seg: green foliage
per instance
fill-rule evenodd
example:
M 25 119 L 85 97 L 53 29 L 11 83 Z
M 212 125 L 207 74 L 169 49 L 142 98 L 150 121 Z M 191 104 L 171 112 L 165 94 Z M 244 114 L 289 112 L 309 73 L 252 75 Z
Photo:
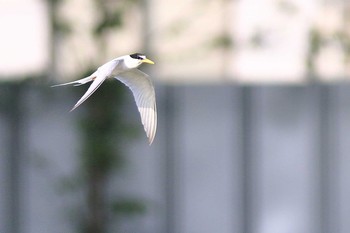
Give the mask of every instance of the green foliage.
M 128 121 L 127 116 L 123 115 L 123 105 L 126 96 L 132 99 L 132 95 L 126 95 L 128 88 L 117 81 L 111 82 L 107 80 L 86 102 L 75 111 L 83 111 L 83 115 L 79 115 L 78 126 L 82 141 L 82 148 L 79 158 L 80 166 L 72 177 L 65 177 L 61 180 L 59 188 L 60 193 L 63 194 L 84 192 L 85 197 L 84 204 L 82 203 L 81 210 L 80 227 L 80 231 L 86 233 L 102 233 L 106 232 L 108 220 L 108 216 L 113 213 L 130 215 L 144 213 L 145 207 L 140 200 L 124 199 L 126 200 L 115 200 L 111 203 L 109 199 L 111 195 L 107 195 L 107 185 L 108 181 L 115 171 L 119 171 L 127 164 L 122 149 L 124 147 L 123 143 L 130 141 L 135 135 L 135 130 L 136 126 L 132 125 Z M 123 19 L 128 12 L 131 6 L 139 2 L 135 0 L 114 1 L 102 0 L 94 0 L 96 8 L 94 15 L 94 27 L 91 32 L 91 36 L 94 36 L 95 45 L 100 53 L 103 58 L 109 48 L 106 42 L 108 33 L 114 32 L 123 27 Z M 65 0 L 47 0 L 50 7 L 52 33 L 56 36 L 70 33 L 74 33 L 70 24 L 58 14 L 59 5 Z M 82 96 L 86 90 L 87 86 L 76 87 L 78 99 Z M 91 74 L 96 68 L 96 64 L 94 67 L 87 67 L 86 72 L 80 75 L 81 78 Z
M 103 33 L 108 30 L 113 29 L 117 27 L 121 27 L 123 22 L 122 19 L 122 12 L 119 10 L 118 10 L 113 13 L 114 14 L 107 15 L 99 21 L 95 27 L 94 32 L 95 36 Z
M 64 2 L 64 0 L 46 0 L 49 4 L 57 6 L 58 5 Z
M 144 214 L 146 211 L 146 206 L 143 201 L 141 201 L 137 199 L 121 199 L 123 200 L 118 200 L 112 203 L 111 206 L 112 207 L 111 210 L 115 215 L 125 215 L 129 216 L 137 214 Z
M 122 132 L 125 116 L 122 117 L 121 108 L 127 89 L 124 85 L 114 85 L 110 83 L 100 86 L 98 92 L 94 93 L 85 104 L 87 109 L 87 111 L 82 119 L 81 118 L 80 129 L 84 144 L 82 158 L 83 166 L 91 171 L 91 168 L 97 168 L 107 175 L 111 172 L 112 169 L 120 167 L 124 164 L 122 155 L 115 150 L 120 147 L 124 137 L 129 137 Z
M 48 3 L 50 11 L 51 22 L 51 26 L 53 34 L 67 35 L 72 32 L 72 29 L 69 23 L 64 18 L 60 17 L 60 16 L 58 12 L 60 5 L 65 1 L 63 0 L 46 0 Z
M 213 48 L 219 48 L 228 49 L 233 47 L 234 46 L 234 42 L 231 37 L 230 35 L 226 34 L 221 34 L 211 39 L 210 46 Z
M 347 64 L 350 60 L 350 37 L 347 32 L 343 31 L 338 31 L 334 34 L 334 38 L 338 41 L 345 56 L 345 61 Z
M 72 29 L 68 22 L 67 22 L 63 20 L 53 20 L 52 25 L 52 26 L 56 32 L 60 34 L 61 35 L 67 35 L 71 33 L 72 31 Z
M 5 83 L 7 84 L 2 84 L 0 87 L 0 112 L 4 112 L 4 113 L 8 111 L 12 108 L 11 103 L 13 102 L 12 100 L 13 96 L 12 91 L 13 93 L 13 87 L 14 85 L 9 84 Z
M 123 21 L 125 14 L 127 14 L 131 6 L 132 6 L 139 2 L 138 0 L 111 1 L 103 0 L 94 0 L 96 6 L 101 16 L 97 21 L 93 31 L 94 36 L 100 36 L 104 33 L 110 30 L 115 30 L 122 27 L 124 22 Z
M 321 31 L 316 29 L 317 28 L 312 28 L 309 33 L 308 44 L 309 44 L 308 55 L 307 53 L 306 63 L 308 71 L 312 78 L 315 73 L 315 62 L 320 53 L 325 46 L 333 44 L 338 46 L 341 50 L 345 57 L 344 61 L 346 65 L 350 60 L 350 38 L 347 32 L 342 30 L 341 31 L 337 31 L 331 34 L 322 34 Z
M 109 215 L 109 211 L 128 214 L 139 213 L 144 209 L 140 201 L 126 200 L 128 201 L 115 201 L 111 204 L 106 193 L 107 189 L 106 185 L 108 180 L 114 171 L 122 169 L 126 164 L 122 150 L 123 146 L 122 143 L 130 140 L 130 136 L 128 127 L 134 128 L 126 121 L 127 117 L 123 115 L 122 108 L 128 88 L 122 84 L 117 84 L 111 82 L 102 84 L 96 93 L 92 96 L 84 103 L 86 112 L 80 121 L 80 130 L 83 141 L 83 149 L 81 155 L 81 163 L 87 190 L 87 205 L 89 212 L 83 223 L 83 231 L 89 233 L 105 233 L 107 221 L 105 217 Z M 95 0 L 97 9 L 96 14 L 101 16 L 95 24 L 95 26 L 91 34 L 95 36 L 96 46 L 100 46 L 99 51 L 103 54 L 108 48 L 105 38 L 106 32 L 115 31 L 122 27 L 124 14 L 126 13 L 129 5 L 132 1 L 122 1 L 114 2 L 99 0 Z M 88 70 L 85 74 L 90 74 L 94 70 Z
M 314 28 L 310 30 L 309 35 L 309 47 L 307 56 L 306 61 L 308 71 L 310 75 L 314 75 L 315 69 L 315 60 L 319 53 L 321 49 L 325 42 L 324 38 L 323 37 L 319 31 L 316 29 Z

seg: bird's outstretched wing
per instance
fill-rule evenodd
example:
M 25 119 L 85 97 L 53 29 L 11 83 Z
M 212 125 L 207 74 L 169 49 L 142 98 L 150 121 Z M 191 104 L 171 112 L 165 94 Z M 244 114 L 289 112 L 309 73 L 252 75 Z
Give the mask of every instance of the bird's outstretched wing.
M 109 77 L 116 66 L 119 62 L 119 60 L 115 59 L 113 60 L 108 62 L 98 68 L 93 74 L 88 77 L 78 80 L 62 84 L 51 86 L 54 87 L 68 85 L 74 84 L 74 86 L 78 86 L 84 84 L 88 82 L 93 81 L 92 83 L 86 92 L 79 100 L 70 111 L 70 112 L 77 108 L 79 106 L 95 92 L 98 88 L 105 80 L 105 79 Z
M 74 84 L 74 86 L 77 86 L 82 85 L 88 82 L 93 81 L 93 82 L 90 86 L 86 92 L 79 100 L 70 111 L 70 112 L 77 108 L 80 105 L 95 92 L 98 88 L 104 81 L 107 77 L 108 76 L 98 74 L 96 71 L 95 73 L 88 77 L 78 80 L 66 83 L 55 85 L 51 87 L 53 87 L 69 85 Z M 96 75 L 97 73 L 97 77 Z
M 133 69 L 126 72 L 122 73 L 115 77 L 117 79 L 129 87 L 133 94 L 137 106 L 141 116 L 141 120 L 143 125 L 150 144 L 153 142 L 156 133 L 157 123 L 157 115 L 155 93 L 154 88 L 151 81 L 148 77 L 148 75 L 136 69 Z
M 77 108 L 78 107 L 94 93 L 98 88 L 105 80 L 108 76 L 104 75 L 98 75 L 94 80 L 88 89 L 85 93 L 74 106 L 70 111 L 70 112 Z

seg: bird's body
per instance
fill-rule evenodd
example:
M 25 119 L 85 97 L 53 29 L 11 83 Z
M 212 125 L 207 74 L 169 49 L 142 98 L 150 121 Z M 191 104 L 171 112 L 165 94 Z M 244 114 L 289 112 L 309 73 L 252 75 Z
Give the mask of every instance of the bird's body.
M 131 89 L 141 116 L 141 120 L 147 135 L 150 145 L 153 141 L 155 136 L 157 125 L 157 116 L 155 94 L 154 88 L 151 81 L 146 74 L 137 69 L 142 63 L 154 64 L 154 62 L 148 59 L 142 54 L 136 53 L 130 55 L 122 56 L 109 61 L 101 66 L 91 75 L 85 78 L 63 84 L 55 85 L 54 87 L 58 86 L 71 85 L 77 86 L 85 84 L 92 81 L 92 83 L 86 92 L 73 107 L 71 111 L 75 109 L 94 93 L 103 82 L 108 78 L 116 78 Z

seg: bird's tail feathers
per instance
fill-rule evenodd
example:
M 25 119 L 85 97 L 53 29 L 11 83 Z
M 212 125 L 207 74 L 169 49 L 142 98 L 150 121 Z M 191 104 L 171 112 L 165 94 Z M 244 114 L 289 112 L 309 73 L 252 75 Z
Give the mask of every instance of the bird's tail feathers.
M 66 83 L 54 85 L 50 87 L 53 87 L 64 86 L 68 85 L 79 86 L 85 84 L 94 80 L 96 76 L 95 77 L 95 73 L 85 78 L 78 80 Z
M 78 85 L 76 84 L 74 83 L 76 83 L 76 81 L 72 81 L 74 82 L 70 82 L 61 84 L 52 85 L 51 87 L 56 87 L 69 85 L 73 84 Z

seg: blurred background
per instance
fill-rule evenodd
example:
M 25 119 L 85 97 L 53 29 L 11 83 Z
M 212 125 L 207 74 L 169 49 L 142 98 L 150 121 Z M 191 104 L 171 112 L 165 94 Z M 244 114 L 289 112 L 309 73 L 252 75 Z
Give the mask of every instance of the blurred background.
M 350 4 L 345 0 L 181 0 L 173 1 L 149 0 L 0 0 L 0 225 L 0 233 L 214 233 L 350 233 L 350 117 L 350 30 Z M 74 112 L 68 112 L 89 86 L 50 88 L 53 84 L 79 79 L 89 74 L 102 64 L 116 57 L 141 51 L 157 63 L 153 66 L 144 66 L 140 68 L 150 74 L 156 88 L 158 115 L 158 130 L 154 143 L 149 147 L 131 92 L 122 84 L 114 80 L 106 81 L 92 97 Z

